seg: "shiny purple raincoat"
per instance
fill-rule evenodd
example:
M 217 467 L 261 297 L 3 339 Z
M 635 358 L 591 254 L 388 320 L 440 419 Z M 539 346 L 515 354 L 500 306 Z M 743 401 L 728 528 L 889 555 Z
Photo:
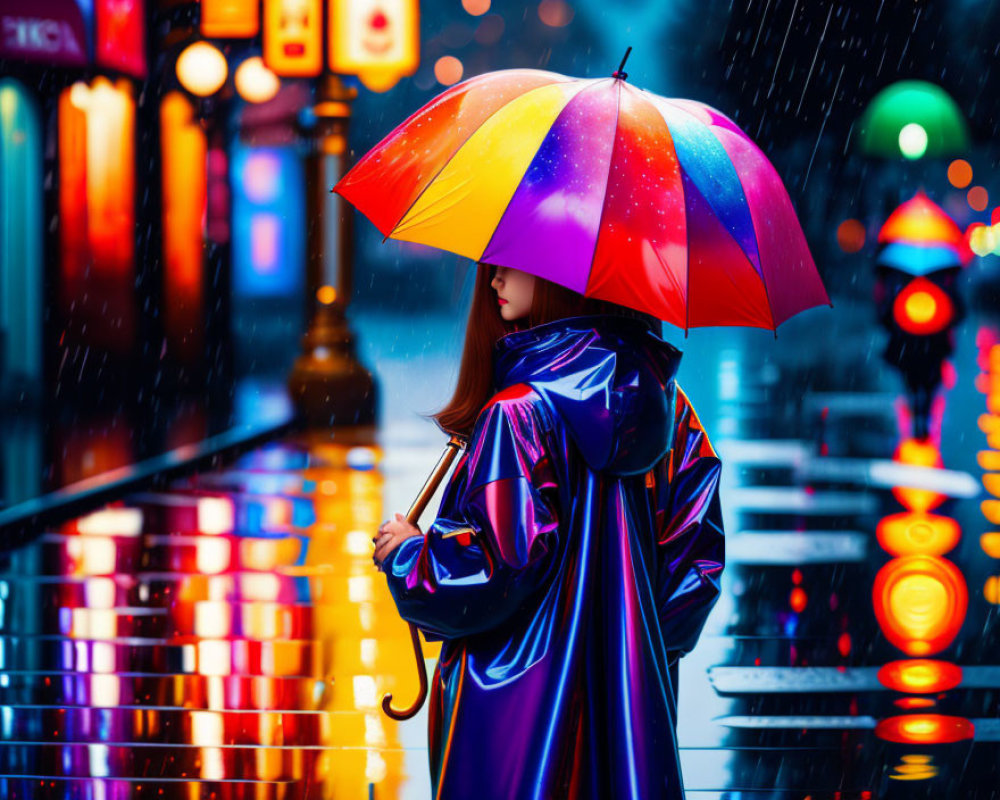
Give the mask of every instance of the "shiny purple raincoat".
M 495 394 L 484 409 L 444 491 L 439 514 L 424 536 L 407 539 L 383 563 L 390 588 L 401 615 L 443 645 L 431 687 L 429 726 L 430 769 L 435 797 L 486 800 L 494 798 L 683 798 L 676 739 L 675 660 L 693 648 L 718 595 L 725 556 L 719 492 L 720 462 L 686 397 L 673 380 L 682 354 L 640 320 L 591 315 L 558 320 L 501 337 L 494 351 Z

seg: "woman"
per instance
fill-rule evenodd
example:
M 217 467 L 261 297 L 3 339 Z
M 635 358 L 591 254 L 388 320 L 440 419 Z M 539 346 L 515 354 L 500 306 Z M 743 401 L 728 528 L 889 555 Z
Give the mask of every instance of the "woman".
M 443 645 L 432 682 L 429 715 L 430 770 L 435 798 L 683 798 L 675 732 L 677 659 L 693 648 L 718 594 L 725 548 L 717 482 L 721 465 L 688 400 L 673 380 L 682 353 L 656 335 L 660 324 L 654 317 L 584 296 L 518 270 L 480 264 L 456 391 L 451 403 L 433 417 L 444 431 L 471 437 L 445 489 L 438 516 L 424 535 L 399 514 L 379 528 L 375 554 L 402 616 Z

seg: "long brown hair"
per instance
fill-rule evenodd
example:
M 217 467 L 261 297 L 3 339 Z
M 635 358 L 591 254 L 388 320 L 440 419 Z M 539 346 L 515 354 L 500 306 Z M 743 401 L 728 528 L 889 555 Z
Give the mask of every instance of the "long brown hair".
M 618 304 L 585 296 L 548 280 L 536 276 L 531 309 L 526 319 L 507 321 L 501 316 L 495 293 L 491 285 L 495 272 L 493 264 L 477 263 L 475 285 L 467 321 L 463 352 L 455 391 L 449 403 L 442 410 L 421 416 L 433 418 L 444 433 L 470 436 L 479 413 L 491 397 L 493 380 L 493 347 L 499 338 L 515 331 L 568 317 L 596 314 L 604 314 L 642 319 L 660 331 L 660 322 L 656 317 Z

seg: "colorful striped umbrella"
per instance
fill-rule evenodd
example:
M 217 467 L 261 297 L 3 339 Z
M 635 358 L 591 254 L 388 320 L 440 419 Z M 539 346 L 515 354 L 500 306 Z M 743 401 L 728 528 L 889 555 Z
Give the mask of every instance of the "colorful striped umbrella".
M 953 249 L 962 265 L 966 265 L 971 261 L 973 254 L 962 231 L 952 218 L 921 189 L 914 196 L 895 209 L 879 231 L 878 240 L 879 244 L 905 243 L 909 245 L 924 247 L 949 247 Z
M 369 152 L 333 188 L 366 215 L 386 237 L 434 246 L 486 263 L 510 267 L 539 276 L 583 294 L 645 311 L 681 328 L 736 325 L 772 329 L 802 310 L 830 303 L 783 183 L 764 154 L 731 120 L 709 106 L 689 100 L 663 98 L 630 85 L 621 69 L 610 78 L 575 79 L 544 70 L 514 69 L 481 74 L 449 88 L 406 119 Z

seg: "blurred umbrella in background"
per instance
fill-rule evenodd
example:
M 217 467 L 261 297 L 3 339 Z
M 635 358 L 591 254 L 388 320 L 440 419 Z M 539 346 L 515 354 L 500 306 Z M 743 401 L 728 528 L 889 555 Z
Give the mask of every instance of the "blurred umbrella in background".
M 894 83 L 876 94 L 862 115 L 859 128 L 859 144 L 863 154 L 888 158 L 903 157 L 914 160 L 924 156 L 939 157 L 965 153 L 969 146 L 969 138 L 965 119 L 957 104 L 944 89 L 926 81 L 907 80 Z
M 877 264 L 895 269 L 913 276 L 921 276 L 943 269 L 966 266 L 973 256 L 963 232 L 950 216 L 923 192 L 919 191 L 914 197 L 900 205 L 889 217 L 879 232 L 878 242 L 882 247 L 877 258 Z

